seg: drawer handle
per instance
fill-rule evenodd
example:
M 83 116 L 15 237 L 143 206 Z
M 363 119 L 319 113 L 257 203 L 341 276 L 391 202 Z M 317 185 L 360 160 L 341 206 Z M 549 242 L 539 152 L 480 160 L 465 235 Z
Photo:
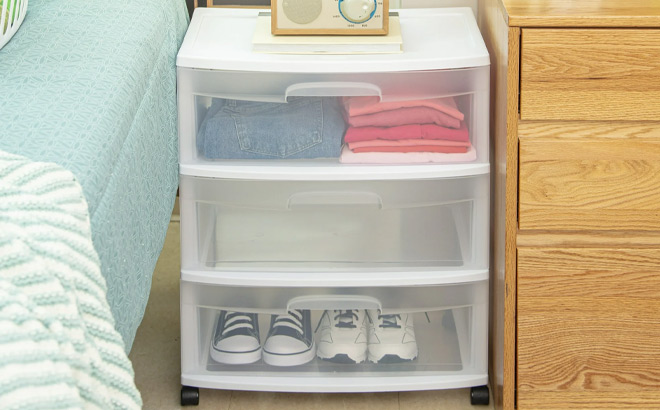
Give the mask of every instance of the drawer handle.
M 360 82 L 309 82 L 305 83 L 299 83 L 288 86 L 285 92 L 285 102 L 289 97 L 298 96 L 312 97 L 329 96 L 377 96 L 382 100 L 382 93 L 380 87 L 373 84 Z
M 357 206 L 374 207 L 382 210 L 382 200 L 379 195 L 372 192 L 362 192 L 348 191 L 344 192 L 330 191 L 310 191 L 292 194 L 289 198 L 287 205 L 288 209 L 294 209 L 306 207 L 325 207 L 348 206 Z
M 287 310 L 299 309 L 306 310 L 334 310 L 357 309 L 378 309 L 382 310 L 382 305 L 378 299 L 369 296 L 359 295 L 308 295 L 306 296 L 301 296 L 290 299 L 287 304 Z

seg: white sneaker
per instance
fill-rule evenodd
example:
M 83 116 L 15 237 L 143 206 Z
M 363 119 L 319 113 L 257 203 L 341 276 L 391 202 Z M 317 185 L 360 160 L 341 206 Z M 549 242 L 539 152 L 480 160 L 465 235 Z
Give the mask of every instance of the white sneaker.
M 283 315 L 272 315 L 270 329 L 265 343 L 263 347 L 263 358 L 265 363 L 275 366 L 294 366 L 304 364 L 314 359 L 315 353 L 315 348 L 311 323 L 311 314 L 309 310 L 293 310 Z
M 418 354 L 418 349 L 414 331 L 412 314 L 397 314 L 381 315 L 379 310 L 370 310 L 368 313 L 370 321 L 370 325 L 368 341 L 368 357 L 370 362 L 379 363 L 395 363 L 414 360 Z
M 215 326 L 210 351 L 211 358 L 217 362 L 227 364 L 246 364 L 255 362 L 260 360 L 262 351 L 260 343 L 259 334 L 258 318 L 257 314 L 249 313 L 226 311 L 221 311 Z
M 366 310 L 325 310 L 322 316 L 317 330 L 320 334 L 317 351 L 317 356 L 322 359 L 339 363 L 361 363 L 367 360 L 367 340 L 368 334 L 366 314 Z

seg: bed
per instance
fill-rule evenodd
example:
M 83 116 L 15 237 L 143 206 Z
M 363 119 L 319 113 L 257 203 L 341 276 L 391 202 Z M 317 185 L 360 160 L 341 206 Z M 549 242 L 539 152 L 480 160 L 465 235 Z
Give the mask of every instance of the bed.
M 107 284 L 107 299 L 126 352 L 130 351 L 138 327 L 143 317 L 150 290 L 153 270 L 162 247 L 175 200 L 178 181 L 175 57 L 189 21 L 185 0 L 90 0 L 82 2 L 58 0 L 30 0 L 27 15 L 22 26 L 10 42 L 0 50 L 0 150 L 41 162 L 52 162 L 71 172 L 79 182 L 88 205 L 92 240 L 100 261 L 101 272 Z

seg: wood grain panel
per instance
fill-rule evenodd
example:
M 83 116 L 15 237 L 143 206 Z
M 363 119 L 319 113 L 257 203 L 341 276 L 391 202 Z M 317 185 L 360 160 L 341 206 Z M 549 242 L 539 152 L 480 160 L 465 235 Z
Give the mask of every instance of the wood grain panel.
M 522 34 L 521 77 L 521 119 L 549 120 L 658 120 L 660 116 L 660 30 L 653 29 L 639 30 L 620 29 L 615 31 L 604 29 L 523 29 Z
M 634 126 L 627 131 L 623 131 L 619 139 L 612 135 L 608 137 L 583 137 L 567 138 L 564 131 L 556 131 L 561 137 L 537 137 L 532 133 L 520 137 L 519 229 L 574 230 L 660 230 L 660 138 L 626 138 L 629 133 L 639 129 Z M 570 126 L 568 132 L 576 126 Z
M 491 132 L 493 139 L 493 197 L 493 237 L 491 249 L 493 262 L 491 280 L 489 374 L 494 408 L 510 410 L 515 407 L 515 267 L 517 220 L 517 143 L 519 52 L 520 29 L 508 27 L 499 0 L 479 0 L 479 24 L 491 58 Z
M 632 394 L 624 394 L 620 391 L 591 391 L 571 392 L 543 391 L 541 392 L 535 392 L 531 395 L 523 392 L 520 396 L 518 407 L 521 410 L 573 410 L 577 409 L 592 410 L 617 410 L 630 409 L 655 410 L 660 408 L 660 404 L 657 393 L 652 391 L 636 391 Z
M 660 121 L 642 122 L 629 122 L 571 121 L 520 121 L 518 124 L 518 135 L 522 138 L 538 138 L 571 139 L 581 138 L 586 139 L 603 138 L 624 139 L 628 140 L 633 139 L 660 139 Z
M 660 405 L 660 261 L 659 249 L 573 248 L 518 248 L 518 354 L 517 361 L 518 383 L 518 409 L 563 408 L 620 408 L 647 403 L 652 409 Z M 609 402 L 602 402 L 601 393 L 616 400 Z
M 660 231 L 555 231 L 540 230 L 536 231 L 519 231 L 517 237 L 517 247 L 605 247 L 647 248 L 656 247 L 660 253 Z
M 504 307 L 503 328 L 503 408 L 507 410 L 515 409 L 516 403 L 515 383 L 516 377 L 516 307 L 516 254 L 517 250 L 516 237 L 518 226 L 518 209 L 516 205 L 518 201 L 518 138 L 517 134 L 519 114 L 519 96 L 520 28 L 509 28 L 507 38 L 506 87 L 506 134 L 498 130 L 497 134 L 495 170 L 496 187 L 500 190 L 500 196 L 496 198 L 497 202 L 496 207 L 504 210 L 504 255 L 500 254 L 496 258 L 504 257 L 503 264 L 504 271 L 500 272 L 498 267 L 497 282 L 504 285 L 498 288 L 499 293 L 498 297 L 502 299 Z
M 660 27 L 660 1 L 654 0 L 550 0 L 502 0 L 509 16 L 509 25 L 520 27 Z

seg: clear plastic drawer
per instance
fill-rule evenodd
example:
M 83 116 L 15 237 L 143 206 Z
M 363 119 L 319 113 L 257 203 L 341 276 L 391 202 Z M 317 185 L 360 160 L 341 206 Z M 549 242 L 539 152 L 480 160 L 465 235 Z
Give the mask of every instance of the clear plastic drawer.
M 489 68 L 487 66 L 454 70 L 378 73 L 308 73 L 248 72 L 178 68 L 180 157 L 181 174 L 224 177 L 222 166 L 236 167 L 271 166 L 283 167 L 304 164 L 320 166 L 340 165 L 348 168 L 364 165 L 416 165 L 443 164 L 470 166 L 488 163 Z
M 376 275 L 381 280 L 418 281 L 425 272 L 477 270 L 486 271 L 488 267 L 488 203 L 489 181 L 488 174 L 474 176 L 416 180 L 320 181 L 275 181 L 219 179 L 182 176 L 180 186 L 182 271 L 220 271 L 235 274 L 237 280 L 246 272 L 278 272 L 277 280 L 330 280 L 373 280 Z M 320 274 L 331 271 L 335 276 Z M 354 275 L 357 271 L 368 276 Z
M 182 322 L 182 384 L 213 388 L 286 391 L 380 391 L 462 387 L 485 384 L 487 380 L 487 328 L 488 280 L 442 286 L 414 287 L 312 288 L 240 287 L 195 284 L 183 281 L 181 290 Z M 250 319 L 257 336 L 232 347 L 230 338 L 236 334 L 236 323 L 246 324 Z M 278 339 L 277 323 L 283 323 L 296 331 L 287 333 L 292 339 Z

